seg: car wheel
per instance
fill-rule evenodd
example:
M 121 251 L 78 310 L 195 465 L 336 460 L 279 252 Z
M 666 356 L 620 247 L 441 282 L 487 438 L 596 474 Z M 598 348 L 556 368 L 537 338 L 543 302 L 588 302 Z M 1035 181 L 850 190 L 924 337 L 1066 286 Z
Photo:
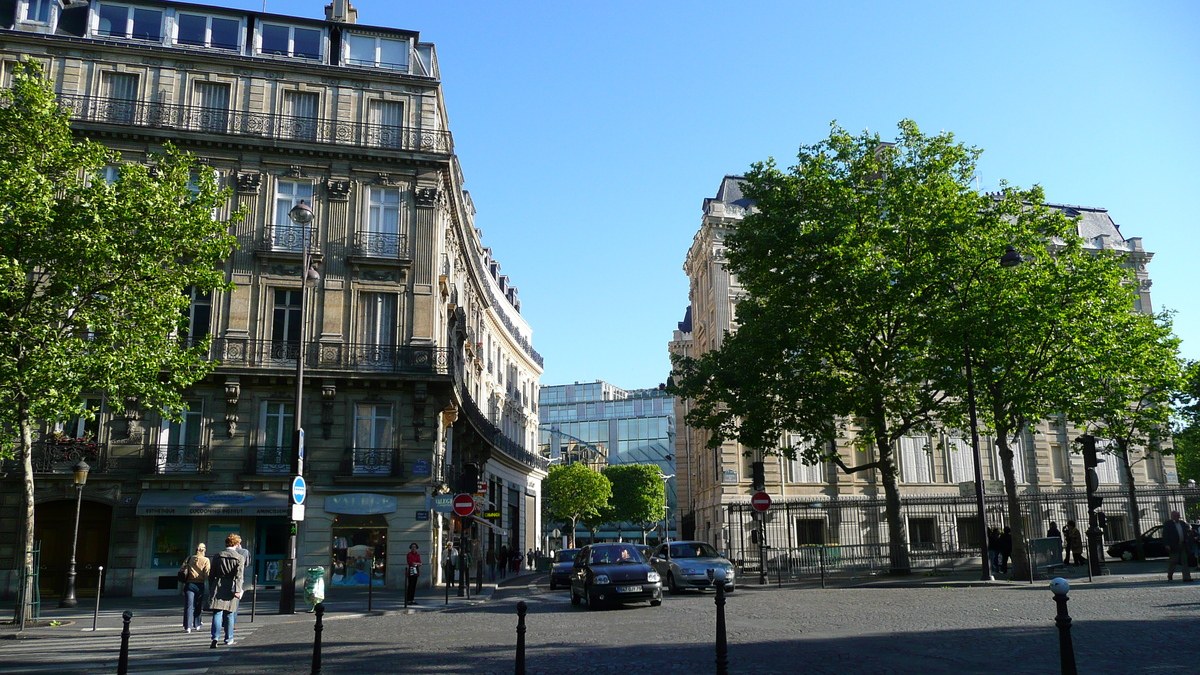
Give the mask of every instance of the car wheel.
M 1134 558 L 1134 552 L 1131 550 L 1126 550 L 1121 553 L 1120 558 L 1124 561 L 1132 561 Z
M 557 589 L 556 584 L 552 577 L 549 584 L 549 585 L 550 590 L 553 591 Z
M 590 591 L 585 587 L 583 595 L 584 595 L 584 602 L 587 606 L 589 610 L 596 610 L 600 608 L 600 603 L 595 600 L 592 595 Z
M 662 605 L 662 600 L 660 599 L 652 599 L 649 604 L 653 607 L 657 607 Z
M 581 604 L 581 598 L 577 595 L 573 586 L 570 586 L 570 600 L 572 605 L 577 605 Z
M 734 592 L 736 587 L 735 584 L 729 584 L 728 586 L 727 584 L 725 591 L 727 594 L 732 593 Z
M 672 573 L 669 573 L 667 578 L 668 580 L 668 586 L 669 592 L 673 595 L 677 595 L 681 593 L 681 589 L 677 586 L 675 578 Z

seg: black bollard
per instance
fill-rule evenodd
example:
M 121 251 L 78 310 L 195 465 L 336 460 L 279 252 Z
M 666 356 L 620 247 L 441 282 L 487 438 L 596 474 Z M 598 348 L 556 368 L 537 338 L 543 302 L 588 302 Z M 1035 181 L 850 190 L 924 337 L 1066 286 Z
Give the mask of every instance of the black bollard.
M 716 653 L 715 662 L 717 675 L 727 675 L 728 669 L 725 611 L 726 598 L 725 593 L 725 578 L 722 570 L 716 570 L 714 577 L 716 595 L 715 600 L 716 608 Z
M 130 610 L 123 611 L 123 627 L 122 631 L 117 673 L 119 675 L 128 675 L 129 659 L 130 624 L 133 614 Z
M 100 605 L 100 598 L 104 580 L 104 566 L 99 566 L 99 573 L 97 590 L 96 595 L 95 612 L 94 610 L 92 631 L 96 633 L 97 627 L 98 614 Z
M 407 609 L 409 605 L 408 601 L 409 593 L 409 587 L 411 583 L 411 575 L 407 573 L 409 569 L 406 565 L 405 584 L 405 591 L 404 608 Z
M 518 621 L 517 630 L 517 639 L 515 669 L 515 675 L 525 675 L 526 671 L 525 664 L 525 636 L 526 630 L 525 619 L 527 611 L 527 605 L 524 601 L 520 601 L 517 605 Z
M 372 611 L 373 607 L 373 578 L 375 563 L 374 557 L 372 558 L 368 575 L 368 611 Z
M 257 588 L 257 572 L 254 572 L 253 578 L 251 612 L 251 623 L 253 623 L 255 619 L 256 610 Z
M 322 675 L 321 652 L 323 624 L 323 615 L 325 611 L 323 601 L 315 606 L 315 612 L 316 618 L 314 628 L 314 639 L 311 671 L 311 675 Z
M 1076 665 L 1071 634 L 1072 619 L 1067 612 L 1067 608 L 1069 585 L 1067 581 L 1061 577 L 1054 579 L 1051 583 L 1051 588 L 1054 593 L 1054 599 L 1057 605 L 1057 612 L 1055 622 L 1059 631 L 1059 642 L 1061 671 L 1063 675 L 1077 675 Z
M 476 561 L 476 594 L 478 595 L 482 593 L 483 563 L 482 557 L 480 555 L 480 559 Z

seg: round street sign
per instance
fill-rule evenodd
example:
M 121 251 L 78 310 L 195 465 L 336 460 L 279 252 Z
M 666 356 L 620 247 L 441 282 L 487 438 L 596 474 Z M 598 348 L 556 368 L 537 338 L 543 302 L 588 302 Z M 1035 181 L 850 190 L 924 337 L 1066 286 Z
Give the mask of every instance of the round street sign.
M 772 501 L 770 495 L 764 491 L 761 491 L 754 494 L 751 499 L 751 503 L 754 509 L 760 512 L 765 512 L 770 508 Z
M 300 505 L 304 504 L 306 496 L 306 483 L 302 476 L 295 476 L 292 482 L 291 494 L 292 496 L 292 503 Z
M 465 493 L 457 495 L 454 499 L 453 504 L 454 513 L 461 517 L 466 517 L 471 515 L 475 509 L 475 501 L 473 495 Z

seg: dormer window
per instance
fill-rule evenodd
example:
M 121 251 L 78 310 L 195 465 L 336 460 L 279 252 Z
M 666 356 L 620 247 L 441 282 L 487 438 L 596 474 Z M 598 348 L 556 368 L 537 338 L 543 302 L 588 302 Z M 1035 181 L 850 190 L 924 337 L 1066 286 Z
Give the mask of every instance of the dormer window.
M 346 41 L 345 64 L 353 66 L 377 67 L 404 71 L 408 71 L 409 44 L 407 40 L 361 35 L 349 34 Z
M 22 20 L 29 23 L 46 24 L 50 24 L 52 7 L 59 6 L 59 0 L 27 0 L 24 4 L 24 11 L 22 16 Z
M 156 42 L 162 42 L 163 10 L 104 3 L 98 7 L 95 34 L 102 36 L 126 38 Z
M 323 39 L 321 30 L 274 24 L 262 23 L 259 33 L 259 53 L 267 55 L 290 56 L 317 60 L 321 60 Z
M 236 19 L 185 13 L 179 13 L 175 20 L 175 44 L 180 45 L 203 47 L 232 51 L 241 51 L 242 22 Z

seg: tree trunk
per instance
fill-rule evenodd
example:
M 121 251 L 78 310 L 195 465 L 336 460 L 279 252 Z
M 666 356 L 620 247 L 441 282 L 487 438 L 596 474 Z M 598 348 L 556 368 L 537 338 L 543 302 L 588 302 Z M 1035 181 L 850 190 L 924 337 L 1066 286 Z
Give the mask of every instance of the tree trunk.
M 1128 487 L 1128 497 L 1127 501 L 1130 520 L 1133 526 L 1135 547 L 1135 559 L 1140 561 L 1145 559 L 1144 543 L 1142 539 L 1142 529 L 1140 524 L 1139 509 L 1130 456 L 1130 449 L 1128 439 L 1117 439 L 1118 450 Z
M 19 453 L 22 459 L 22 468 L 24 479 L 24 495 L 25 517 L 23 523 L 23 577 L 18 592 L 18 598 L 14 620 L 22 630 L 28 620 L 34 593 L 33 582 L 33 556 L 35 525 L 35 490 L 32 460 L 32 427 L 28 404 L 22 400 L 18 400 Z
M 907 575 L 911 573 L 911 567 L 904 525 L 901 517 L 900 502 L 896 478 L 896 469 L 889 441 L 886 436 L 886 429 L 878 429 L 875 437 L 879 454 L 880 472 L 885 494 L 885 512 L 888 523 L 889 543 L 890 575 Z
M 570 544 L 569 548 L 576 548 L 576 538 L 577 518 L 571 518 L 570 523 L 571 523 L 570 536 Z
M 997 428 L 997 441 L 1004 479 L 1008 510 L 1008 518 L 1012 541 L 1012 576 L 1013 580 L 1030 581 L 1030 570 L 1025 545 L 1024 523 L 1018 497 L 1014 466 L 1014 454 L 1009 446 L 1008 429 Z

